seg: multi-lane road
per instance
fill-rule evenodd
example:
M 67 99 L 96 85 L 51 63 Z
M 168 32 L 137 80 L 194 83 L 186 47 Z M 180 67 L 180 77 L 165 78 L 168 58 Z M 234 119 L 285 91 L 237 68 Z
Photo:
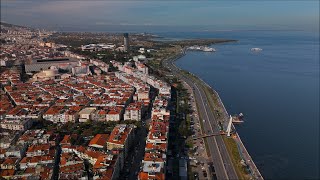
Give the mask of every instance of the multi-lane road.
M 213 113 L 209 105 L 209 101 L 206 96 L 204 90 L 200 84 L 186 76 L 181 73 L 179 68 L 176 67 L 173 63 L 175 59 L 174 58 L 163 61 L 163 66 L 167 67 L 171 72 L 174 75 L 187 83 L 193 89 L 198 108 L 199 108 L 199 113 L 202 119 L 203 123 L 203 129 L 206 133 L 210 132 L 211 133 L 219 133 L 219 128 L 217 120 L 215 120 Z M 209 157 L 212 161 L 215 169 L 216 175 L 218 179 L 227 180 L 233 180 L 238 179 L 236 172 L 232 164 L 231 159 L 228 153 L 225 145 L 223 140 L 221 136 L 214 136 L 206 138 L 206 139 L 210 153 L 210 157 Z

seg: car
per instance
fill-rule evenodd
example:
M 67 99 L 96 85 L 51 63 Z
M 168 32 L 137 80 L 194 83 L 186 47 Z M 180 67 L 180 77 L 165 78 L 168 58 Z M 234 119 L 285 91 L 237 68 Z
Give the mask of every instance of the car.
M 202 176 L 207 177 L 207 173 L 204 169 L 203 174 L 204 175 Z
M 199 173 L 198 172 L 194 172 L 193 174 L 195 178 L 199 177 Z

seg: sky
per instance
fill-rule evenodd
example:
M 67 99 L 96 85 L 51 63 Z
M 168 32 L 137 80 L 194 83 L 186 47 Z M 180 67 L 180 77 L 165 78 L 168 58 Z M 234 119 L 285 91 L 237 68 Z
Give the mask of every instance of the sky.
M 81 30 L 90 29 L 96 29 L 108 27 L 127 28 L 131 29 L 138 28 L 155 28 L 159 29 L 164 28 L 172 28 L 181 29 L 185 28 L 198 29 L 222 30 L 237 29 L 291 29 L 306 30 L 319 28 L 319 0 L 271 0 L 267 1 L 259 0 L 245 0 L 187 1 L 183 1 L 179 0 L 173 1 L 166 0 L 162 1 L 127 1 L 123 0 L 117 1 L 86 1 L 82 0 L 74 1 L 69 0 L 65 1 L 53 0 L 48 1 L 32 0 L 23 1 L 11 0 L 1 0 L 1 21 L 20 25 L 56 29 L 77 29 Z

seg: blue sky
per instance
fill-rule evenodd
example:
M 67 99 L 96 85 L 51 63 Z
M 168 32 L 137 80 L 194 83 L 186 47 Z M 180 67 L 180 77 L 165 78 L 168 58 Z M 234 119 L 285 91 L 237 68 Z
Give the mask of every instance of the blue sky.
M 69 27 L 100 26 L 142 26 L 144 27 L 153 26 L 190 27 L 194 26 L 218 30 L 225 29 L 250 29 L 255 28 L 266 29 L 317 29 L 319 26 L 319 1 L 313 0 L 296 1 L 280 0 L 278 1 L 274 0 L 264 1 L 260 0 L 236 1 L 231 0 L 219 1 L 137 1 L 85 1 L 81 0 L 75 1 L 23 1 L 1 0 L 1 20 L 10 23 L 40 27 L 48 27 L 53 28 L 71 26 Z

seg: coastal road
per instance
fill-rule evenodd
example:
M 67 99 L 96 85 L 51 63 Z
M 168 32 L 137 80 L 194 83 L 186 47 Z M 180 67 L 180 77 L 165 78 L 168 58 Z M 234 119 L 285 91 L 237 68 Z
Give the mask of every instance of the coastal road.
M 199 109 L 199 114 L 201 115 L 203 126 L 205 133 L 211 132 L 214 133 L 219 133 L 219 128 L 218 123 L 215 119 L 212 111 L 209 105 L 209 102 L 201 85 L 191 79 L 187 77 L 181 73 L 179 68 L 176 67 L 173 63 L 175 59 L 174 58 L 163 61 L 163 65 L 171 70 L 172 74 L 184 81 L 193 89 L 196 101 Z M 228 153 L 225 145 L 223 140 L 221 136 L 214 136 L 206 138 L 206 139 L 210 153 L 210 157 L 209 157 L 212 161 L 215 168 L 216 174 L 218 179 L 225 180 L 233 180 L 238 179 L 236 172 L 232 164 L 231 159 Z

